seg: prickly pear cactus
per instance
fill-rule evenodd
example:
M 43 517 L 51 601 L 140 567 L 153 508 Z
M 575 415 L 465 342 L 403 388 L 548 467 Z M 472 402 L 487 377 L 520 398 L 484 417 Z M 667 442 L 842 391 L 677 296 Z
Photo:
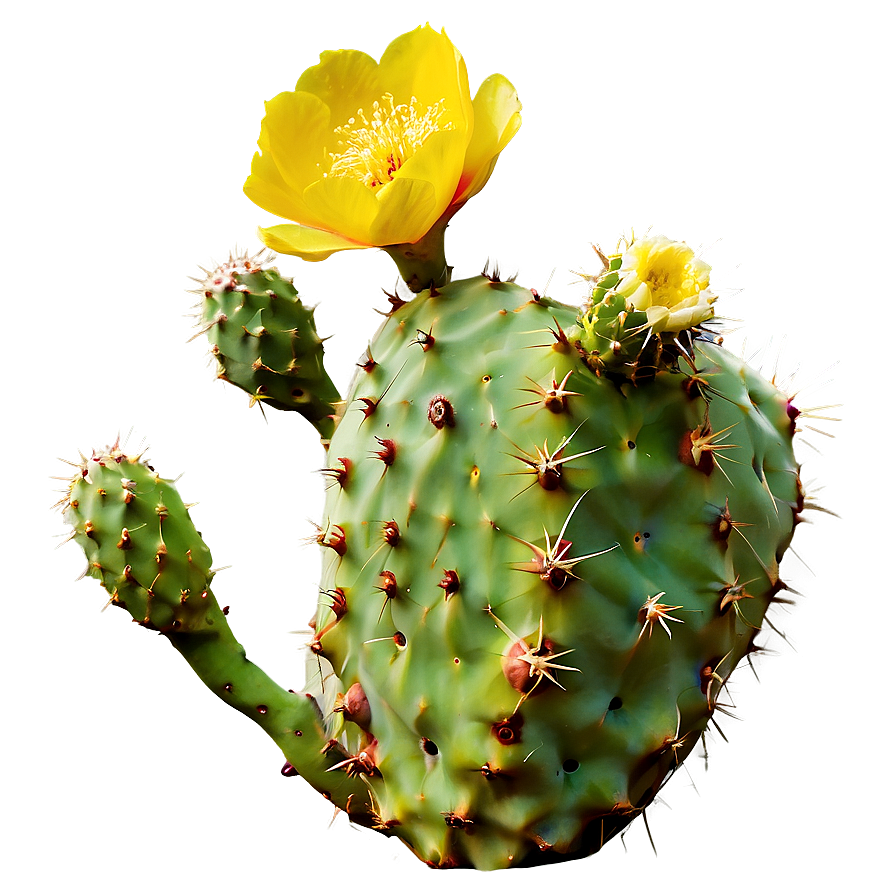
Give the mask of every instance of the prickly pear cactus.
M 453 282 L 441 248 L 446 221 L 483 186 L 519 123 L 519 103 L 507 80 L 493 75 L 470 100 L 459 55 L 444 35 L 425 27 L 398 39 L 378 64 L 362 54 L 325 54 L 291 92 L 270 102 L 246 192 L 262 206 L 296 222 L 262 231 L 267 246 L 315 261 L 341 249 L 382 246 L 395 258 L 407 287 L 366 349 L 344 401 L 323 369 L 322 341 L 291 283 L 257 256 L 233 257 L 201 281 L 200 317 L 222 376 L 272 408 L 300 411 L 315 426 L 325 447 L 326 507 L 317 535 L 323 559 L 319 606 L 312 623 L 306 694 L 282 690 L 245 657 L 212 593 L 211 557 L 171 483 L 117 445 L 83 458 L 61 504 L 94 575 L 136 621 L 167 636 L 213 692 L 260 724 L 284 750 L 284 775 L 300 774 L 357 822 L 402 839 L 430 866 L 493 869 L 587 856 L 632 822 L 688 755 L 724 702 L 726 680 L 752 651 L 769 607 L 786 587 L 777 572 L 805 500 L 792 444 L 798 412 L 780 391 L 723 348 L 711 325 L 714 301 L 708 267 L 686 245 L 659 237 L 632 241 L 602 265 L 585 306 L 573 309 L 488 272 Z M 293 157 L 284 152 L 303 117 L 324 106 L 330 109 L 327 129 L 314 117 Z M 364 196 L 365 214 L 324 215 L 348 197 Z M 320 131 L 331 176 L 307 164 Z M 414 81 L 407 65 L 428 73 Z

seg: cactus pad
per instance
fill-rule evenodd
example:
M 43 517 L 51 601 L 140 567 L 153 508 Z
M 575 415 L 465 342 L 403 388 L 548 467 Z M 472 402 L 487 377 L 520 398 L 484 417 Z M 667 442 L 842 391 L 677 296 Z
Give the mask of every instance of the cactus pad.
M 208 336 L 220 378 L 236 385 L 249 394 L 252 402 L 261 402 L 277 409 L 298 411 L 316 427 L 325 439 L 332 433 L 334 405 L 340 396 L 323 367 L 323 341 L 317 334 L 312 310 L 302 304 L 292 283 L 281 277 L 275 268 L 263 268 L 258 256 L 237 255 L 208 273 L 197 292 L 202 295 L 199 318 L 200 329 Z
M 562 334 L 576 312 L 519 287 L 482 276 L 421 294 L 392 314 L 370 347 L 368 361 L 358 373 L 330 450 L 343 474 L 329 488 L 321 539 L 324 555 L 322 599 L 308 666 L 333 737 L 342 738 L 375 794 L 379 823 L 433 865 L 495 868 L 592 853 L 643 809 L 699 739 L 735 666 L 749 653 L 767 608 L 782 587 L 777 562 L 789 542 L 802 498 L 786 398 L 736 358 L 709 340 L 697 339 L 692 362 L 662 371 L 642 387 L 596 376 Z M 362 725 L 332 709 L 340 693 L 362 691 L 369 705 Z

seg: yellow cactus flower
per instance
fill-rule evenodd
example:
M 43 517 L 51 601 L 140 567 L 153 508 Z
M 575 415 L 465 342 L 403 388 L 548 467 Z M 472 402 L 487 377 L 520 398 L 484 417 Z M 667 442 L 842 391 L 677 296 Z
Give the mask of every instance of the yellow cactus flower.
M 260 229 L 262 240 L 273 250 L 316 262 L 339 250 L 372 247 L 386 247 L 401 267 L 401 258 L 415 260 L 419 289 L 427 275 L 438 282 L 440 265 L 447 276 L 442 239 L 447 220 L 485 185 L 500 153 L 520 127 L 520 104 L 513 86 L 501 75 L 490 76 L 471 100 L 465 62 L 448 37 L 427 25 L 398 37 L 387 48 L 379 63 L 360 51 L 344 50 L 321 53 L 320 63 L 304 72 L 293 91 L 281 93 L 268 103 L 245 192 L 259 207 L 294 222 Z
M 634 241 L 623 254 L 619 271 L 620 281 L 615 290 L 636 310 L 645 312 L 654 333 L 677 332 L 701 324 L 713 316 L 712 306 L 717 297 L 709 289 L 710 266 L 696 256 L 693 250 L 683 242 L 673 242 L 662 235 Z

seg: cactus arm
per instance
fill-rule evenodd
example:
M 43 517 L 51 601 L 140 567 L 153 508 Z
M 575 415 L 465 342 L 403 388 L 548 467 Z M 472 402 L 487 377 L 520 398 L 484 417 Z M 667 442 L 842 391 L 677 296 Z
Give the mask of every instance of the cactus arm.
M 286 760 L 283 773 L 287 775 L 299 773 L 315 788 L 356 820 L 370 826 L 371 809 L 368 792 L 362 779 L 348 776 L 341 768 L 329 770 L 345 761 L 347 755 L 338 743 L 326 739 L 320 709 L 311 695 L 286 690 L 273 681 L 265 672 L 247 658 L 244 648 L 239 644 L 219 607 L 213 603 L 206 618 L 212 622 L 207 629 L 197 632 L 169 632 L 166 636 L 207 687 L 222 700 L 254 721 L 270 736 L 282 751 Z M 208 601 L 213 602 L 215 598 L 209 593 Z
M 371 823 L 372 812 L 365 781 L 346 774 L 346 754 L 338 742 L 328 739 L 317 703 L 311 696 L 284 690 L 245 656 L 211 590 L 211 554 L 190 519 L 189 514 L 173 483 L 158 476 L 150 465 L 138 456 L 127 456 L 117 445 L 82 460 L 61 504 L 65 518 L 73 527 L 72 537 L 83 549 L 88 560 L 87 574 L 100 580 L 110 596 L 110 604 L 124 608 L 142 626 L 165 635 L 213 693 L 260 725 L 280 747 L 286 759 L 283 774 L 301 773 L 309 783 L 356 819 Z
M 291 280 L 282 277 L 275 268 L 263 268 L 261 263 L 271 260 L 242 255 L 233 257 L 209 273 L 196 292 L 202 296 L 198 317 L 200 331 L 207 336 L 220 379 L 237 386 L 249 395 L 251 404 L 260 403 L 280 410 L 297 411 L 316 428 L 326 446 L 333 434 L 342 397 L 323 366 L 323 341 L 317 333 L 312 309 L 303 305 Z

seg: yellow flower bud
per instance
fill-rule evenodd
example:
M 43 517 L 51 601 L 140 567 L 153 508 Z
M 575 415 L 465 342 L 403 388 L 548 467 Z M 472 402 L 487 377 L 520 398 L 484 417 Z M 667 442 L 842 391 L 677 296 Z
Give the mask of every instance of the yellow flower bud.
M 712 306 L 717 297 L 709 288 L 710 266 L 696 256 L 693 250 L 683 242 L 673 242 L 662 235 L 634 241 L 624 253 L 619 271 L 620 281 L 614 291 L 625 298 L 630 307 L 645 312 L 654 333 L 676 332 L 699 325 L 713 316 Z

